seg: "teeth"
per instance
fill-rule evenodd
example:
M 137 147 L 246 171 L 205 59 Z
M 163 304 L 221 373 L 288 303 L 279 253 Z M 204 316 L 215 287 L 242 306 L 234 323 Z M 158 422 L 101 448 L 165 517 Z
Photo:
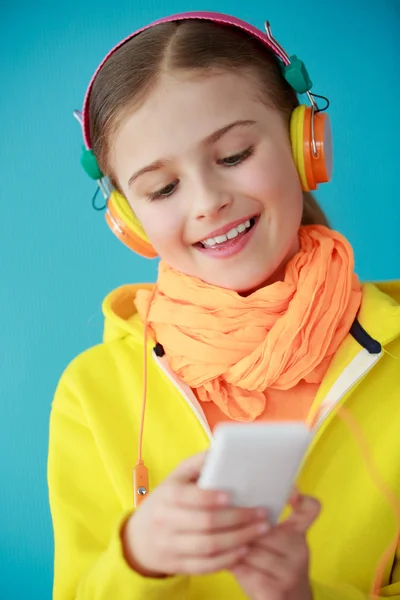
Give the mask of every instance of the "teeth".
M 208 239 L 203 241 L 202 243 L 205 245 L 209 245 L 209 246 L 217 244 L 216 243 L 216 242 L 215 238 L 208 238 Z
M 217 236 L 214 238 L 209 238 L 201 242 L 205 246 L 214 246 L 217 244 L 223 243 L 229 240 L 233 239 L 250 227 L 250 220 L 248 220 L 241 224 L 240 224 L 235 228 L 233 228 L 224 235 Z
M 222 236 L 217 236 L 216 235 L 215 240 L 217 243 L 221 243 L 227 241 L 227 236 L 225 235 L 220 235 Z

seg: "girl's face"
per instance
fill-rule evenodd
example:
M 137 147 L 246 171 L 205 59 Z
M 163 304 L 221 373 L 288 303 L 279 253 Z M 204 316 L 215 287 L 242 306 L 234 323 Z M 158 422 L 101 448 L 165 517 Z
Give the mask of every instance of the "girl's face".
M 182 72 L 165 75 L 144 105 L 127 117 L 117 131 L 112 149 L 111 164 L 121 190 L 144 227 L 150 241 L 160 257 L 175 269 L 214 285 L 246 293 L 283 277 L 284 264 L 298 251 L 298 231 L 302 214 L 302 191 L 292 155 L 287 126 L 279 112 L 264 103 L 255 80 L 243 73 L 216 72 L 199 78 Z

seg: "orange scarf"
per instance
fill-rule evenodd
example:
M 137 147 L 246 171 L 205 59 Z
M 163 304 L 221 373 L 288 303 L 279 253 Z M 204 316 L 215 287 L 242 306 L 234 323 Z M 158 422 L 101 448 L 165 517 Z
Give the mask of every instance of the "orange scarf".
M 233 291 L 217 287 L 178 272 L 161 261 L 156 293 L 149 312 L 148 323 L 157 340 L 163 347 L 171 367 L 184 382 L 196 391 L 202 402 L 214 401 L 224 414 L 237 421 L 250 421 L 256 419 L 265 409 L 268 388 L 290 390 L 302 380 L 311 383 L 320 383 L 332 357 L 347 334 L 357 314 L 361 300 L 361 286 L 354 272 L 353 251 L 348 241 L 338 233 L 322 226 L 300 227 L 299 235 L 300 251 L 287 263 L 284 280 L 262 288 L 245 297 Z M 151 295 L 148 290 L 139 290 L 135 302 L 139 315 L 144 321 Z

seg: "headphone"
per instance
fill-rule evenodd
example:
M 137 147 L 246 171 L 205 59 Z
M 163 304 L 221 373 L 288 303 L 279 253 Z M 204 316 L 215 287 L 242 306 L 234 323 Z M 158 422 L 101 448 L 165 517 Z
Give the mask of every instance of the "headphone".
M 158 24 L 193 19 L 200 19 L 238 28 L 250 34 L 261 42 L 281 60 L 283 76 L 297 94 L 307 94 L 310 106 L 302 104 L 294 109 L 290 123 L 290 136 L 293 156 L 303 191 L 315 190 L 319 184 L 330 180 L 332 172 L 332 137 L 329 117 L 324 111 L 329 107 L 329 99 L 311 93 L 312 83 L 304 63 L 295 55 L 289 56 L 272 35 L 269 21 L 265 23 L 265 33 L 251 25 L 237 18 L 217 13 L 200 11 L 182 13 L 160 19 L 138 30 L 117 44 L 105 57 L 93 75 L 86 92 L 82 112 L 75 110 L 74 115 L 81 124 L 84 143 L 81 158 L 81 164 L 88 176 L 97 181 L 106 201 L 106 209 L 105 218 L 108 225 L 115 235 L 129 248 L 138 254 L 147 258 L 154 258 L 158 255 L 150 243 L 140 222 L 123 196 L 112 188 L 108 180 L 101 171 L 91 147 L 89 120 L 89 103 L 91 91 L 97 75 L 109 58 L 127 42 L 144 31 Z M 321 110 L 315 101 L 315 97 L 326 99 L 326 106 Z

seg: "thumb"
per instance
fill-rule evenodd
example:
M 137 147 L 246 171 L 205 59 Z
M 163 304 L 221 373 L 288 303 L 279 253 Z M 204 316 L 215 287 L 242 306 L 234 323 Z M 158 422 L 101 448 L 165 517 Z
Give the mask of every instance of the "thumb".
M 289 518 L 285 522 L 285 526 L 289 526 L 300 533 L 305 533 L 319 515 L 321 508 L 319 501 L 314 497 L 303 495 L 297 492 L 291 497 L 289 502 L 292 508 L 292 513 Z
M 172 479 L 177 482 L 196 482 L 200 474 L 206 458 L 207 454 L 206 451 L 194 455 L 183 461 L 179 465 L 171 474 L 169 479 Z

